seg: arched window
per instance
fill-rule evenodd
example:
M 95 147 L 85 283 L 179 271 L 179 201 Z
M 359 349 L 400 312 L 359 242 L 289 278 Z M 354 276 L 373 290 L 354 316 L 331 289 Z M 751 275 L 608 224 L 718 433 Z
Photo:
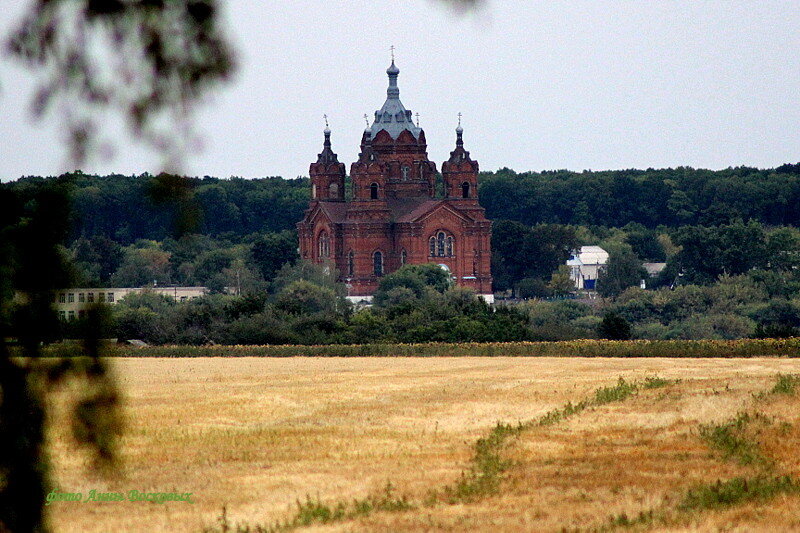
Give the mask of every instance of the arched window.
M 401 167 L 402 181 L 407 181 L 409 178 L 410 167 L 404 165 L 404 166 Z
M 312 184 L 312 198 L 315 199 L 317 198 L 317 188 L 316 184 Z
M 348 277 L 354 277 L 354 273 L 355 269 L 354 264 L 354 252 L 351 250 L 348 254 Z
M 470 196 L 470 184 L 467 182 L 463 182 L 461 186 L 462 190 L 462 197 L 465 198 L 469 198 Z
M 336 183 L 331 183 L 329 186 L 329 198 L 333 199 L 337 199 L 339 195 L 339 185 Z
M 400 257 L 400 261 L 401 265 L 405 265 L 407 261 L 407 253 L 405 249 L 404 248 L 401 252 Z
M 432 257 L 450 257 L 454 256 L 454 249 L 455 241 L 453 236 L 449 235 L 444 231 L 439 231 L 434 236 L 429 237 L 429 255 Z
M 319 234 L 318 241 L 318 254 L 320 258 L 325 258 L 330 257 L 330 240 L 327 231 L 323 231 Z
M 378 277 L 382 276 L 384 271 L 383 262 L 383 255 L 381 251 L 376 251 L 373 255 L 373 266 L 374 276 Z
M 378 194 L 379 188 L 378 184 L 373 182 L 370 186 L 370 198 L 374 200 L 378 198 Z
M 446 234 L 442 231 L 438 232 L 436 237 L 437 245 L 437 250 L 436 256 L 442 257 L 446 255 L 445 248 Z

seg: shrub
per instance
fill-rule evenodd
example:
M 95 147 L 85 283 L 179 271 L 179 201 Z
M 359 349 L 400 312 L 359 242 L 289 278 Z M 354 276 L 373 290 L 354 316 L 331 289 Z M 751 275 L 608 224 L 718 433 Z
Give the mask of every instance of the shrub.
M 602 339 L 615 340 L 626 340 L 631 338 L 632 334 L 630 324 L 621 316 L 613 311 L 605 312 L 602 321 L 598 324 L 597 331 L 598 337 Z

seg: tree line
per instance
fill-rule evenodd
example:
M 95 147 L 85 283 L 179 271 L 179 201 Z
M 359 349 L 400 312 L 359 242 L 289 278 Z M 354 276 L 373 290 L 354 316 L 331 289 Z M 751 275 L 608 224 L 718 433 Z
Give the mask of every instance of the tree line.
M 762 170 L 743 167 L 718 171 L 696 170 L 687 168 L 639 171 L 515 173 L 507 169 L 481 175 L 481 202 L 493 220 L 492 269 L 495 290 L 526 299 L 550 299 L 568 296 L 573 288 L 565 262 L 571 251 L 583 245 L 599 245 L 611 253 L 605 276 L 597 284 L 601 295 L 614 299 L 600 311 L 589 305 L 578 316 L 541 325 L 528 311 L 516 338 L 548 338 L 547 331 L 561 331 L 556 337 L 594 336 L 604 311 L 613 311 L 645 277 L 641 262 L 664 262 L 667 266 L 657 278 L 647 279 L 648 289 L 662 289 L 660 301 L 686 285 L 713 292 L 722 278 L 752 288 L 753 297 L 737 313 L 741 320 L 728 321 L 740 337 L 755 334 L 778 323 L 794 327 L 791 319 L 774 320 L 754 312 L 752 307 L 778 298 L 792 305 L 798 294 L 800 259 L 800 234 L 793 223 L 800 164 Z M 28 177 L 2 184 L 2 192 L 22 205 L 35 205 L 50 186 L 71 191 L 70 221 L 58 251 L 71 268 L 75 286 L 203 285 L 219 296 L 207 300 L 221 303 L 230 287 L 241 298 L 261 298 L 259 306 L 272 306 L 283 288 L 278 282 L 288 269 L 299 268 L 294 225 L 308 204 L 308 180 L 189 178 L 170 176 L 91 176 L 78 172 L 58 177 Z M 674 316 L 667 312 L 643 318 L 620 308 L 620 315 L 632 328 L 630 334 L 667 338 L 706 335 L 728 338 L 732 333 L 686 328 L 716 308 L 699 306 L 687 315 Z M 374 331 L 394 332 L 389 336 L 359 336 L 352 331 L 367 332 L 363 324 L 352 330 L 346 314 L 331 323 L 346 324 L 350 333 L 321 338 L 321 342 L 444 339 L 444 335 L 406 337 L 398 328 L 379 321 Z M 218 339 L 244 343 L 248 337 L 225 334 Z M 415 307 L 424 308 L 431 300 L 416 293 Z M 566 304 L 536 303 L 530 306 L 556 309 Z M 356 312 L 351 318 L 358 323 L 368 315 Z M 175 231 L 182 219 L 191 231 Z M 660 187 L 670 188 L 669 198 L 657 193 Z M 400 317 L 395 310 L 375 317 Z M 677 202 L 681 190 L 691 202 Z M 174 199 L 171 203 L 159 202 L 160 194 Z M 448 302 L 431 303 L 453 310 Z M 465 339 L 484 338 L 472 332 Z M 279 313 L 285 323 L 292 314 Z M 280 338 L 293 343 L 291 333 Z M 156 314 L 171 308 L 159 306 Z M 584 203 L 591 217 L 585 218 Z
M 800 226 L 800 167 L 800 163 L 783 165 L 773 169 L 738 167 L 714 171 L 687 167 L 662 169 L 574 172 L 565 170 L 517 173 L 507 167 L 494 172 L 482 172 L 479 177 L 479 197 L 488 218 L 495 221 L 508 220 L 531 226 L 546 224 L 617 228 L 633 223 L 648 228 L 690 226 L 716 226 L 751 220 L 769 226 Z M 24 177 L 1 185 L 30 196 L 48 182 L 68 179 L 73 187 L 70 239 L 103 235 L 125 246 L 142 239 L 161 241 L 171 234 L 170 210 L 154 203 L 150 193 L 155 177 L 145 173 L 138 176 L 94 176 L 77 171 L 60 177 Z M 288 179 L 277 177 L 246 179 L 234 177 L 223 179 L 206 176 L 184 178 L 199 213 L 196 232 L 213 237 L 240 239 L 252 233 L 292 230 L 306 208 L 310 194 L 308 178 Z

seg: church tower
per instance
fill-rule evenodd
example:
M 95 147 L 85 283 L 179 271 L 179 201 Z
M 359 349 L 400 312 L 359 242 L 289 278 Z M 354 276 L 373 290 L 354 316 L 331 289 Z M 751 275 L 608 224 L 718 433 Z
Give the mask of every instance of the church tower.
M 323 151 L 319 154 L 316 162 L 310 165 L 309 173 L 312 187 L 312 200 L 323 201 L 338 201 L 343 202 L 345 198 L 345 165 L 338 162 L 337 154 L 332 151 L 330 138 L 331 132 L 326 120 L 326 126 L 324 132 L 324 138 Z
M 460 112 L 459 115 L 459 123 L 456 129 L 456 147 L 450 154 L 450 158 L 442 166 L 442 172 L 445 190 L 445 196 L 448 200 L 474 204 L 478 203 L 477 179 L 478 173 L 478 163 L 470 158 L 470 153 L 464 149 L 463 137 L 463 129 L 460 123 Z
M 400 100 L 398 82 L 399 70 L 393 61 L 386 71 L 389 81 L 386 100 L 381 108 L 374 113 L 374 121 L 364 132 L 361 143 L 362 157 L 366 154 L 383 163 L 383 182 L 380 186 L 379 197 L 388 199 L 401 198 L 434 197 L 435 192 L 436 165 L 428 159 L 427 148 L 424 131 L 414 124 L 411 111 L 406 109 Z M 356 181 L 357 176 L 354 168 L 352 171 L 354 190 L 364 191 L 369 184 Z

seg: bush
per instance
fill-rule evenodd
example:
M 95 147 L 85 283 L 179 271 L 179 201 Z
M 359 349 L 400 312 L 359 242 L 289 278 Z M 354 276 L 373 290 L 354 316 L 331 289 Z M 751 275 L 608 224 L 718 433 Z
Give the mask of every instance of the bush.
M 626 340 L 631 338 L 632 334 L 630 325 L 622 316 L 612 311 L 605 313 L 602 320 L 597 327 L 597 334 L 600 339 L 617 340 Z

